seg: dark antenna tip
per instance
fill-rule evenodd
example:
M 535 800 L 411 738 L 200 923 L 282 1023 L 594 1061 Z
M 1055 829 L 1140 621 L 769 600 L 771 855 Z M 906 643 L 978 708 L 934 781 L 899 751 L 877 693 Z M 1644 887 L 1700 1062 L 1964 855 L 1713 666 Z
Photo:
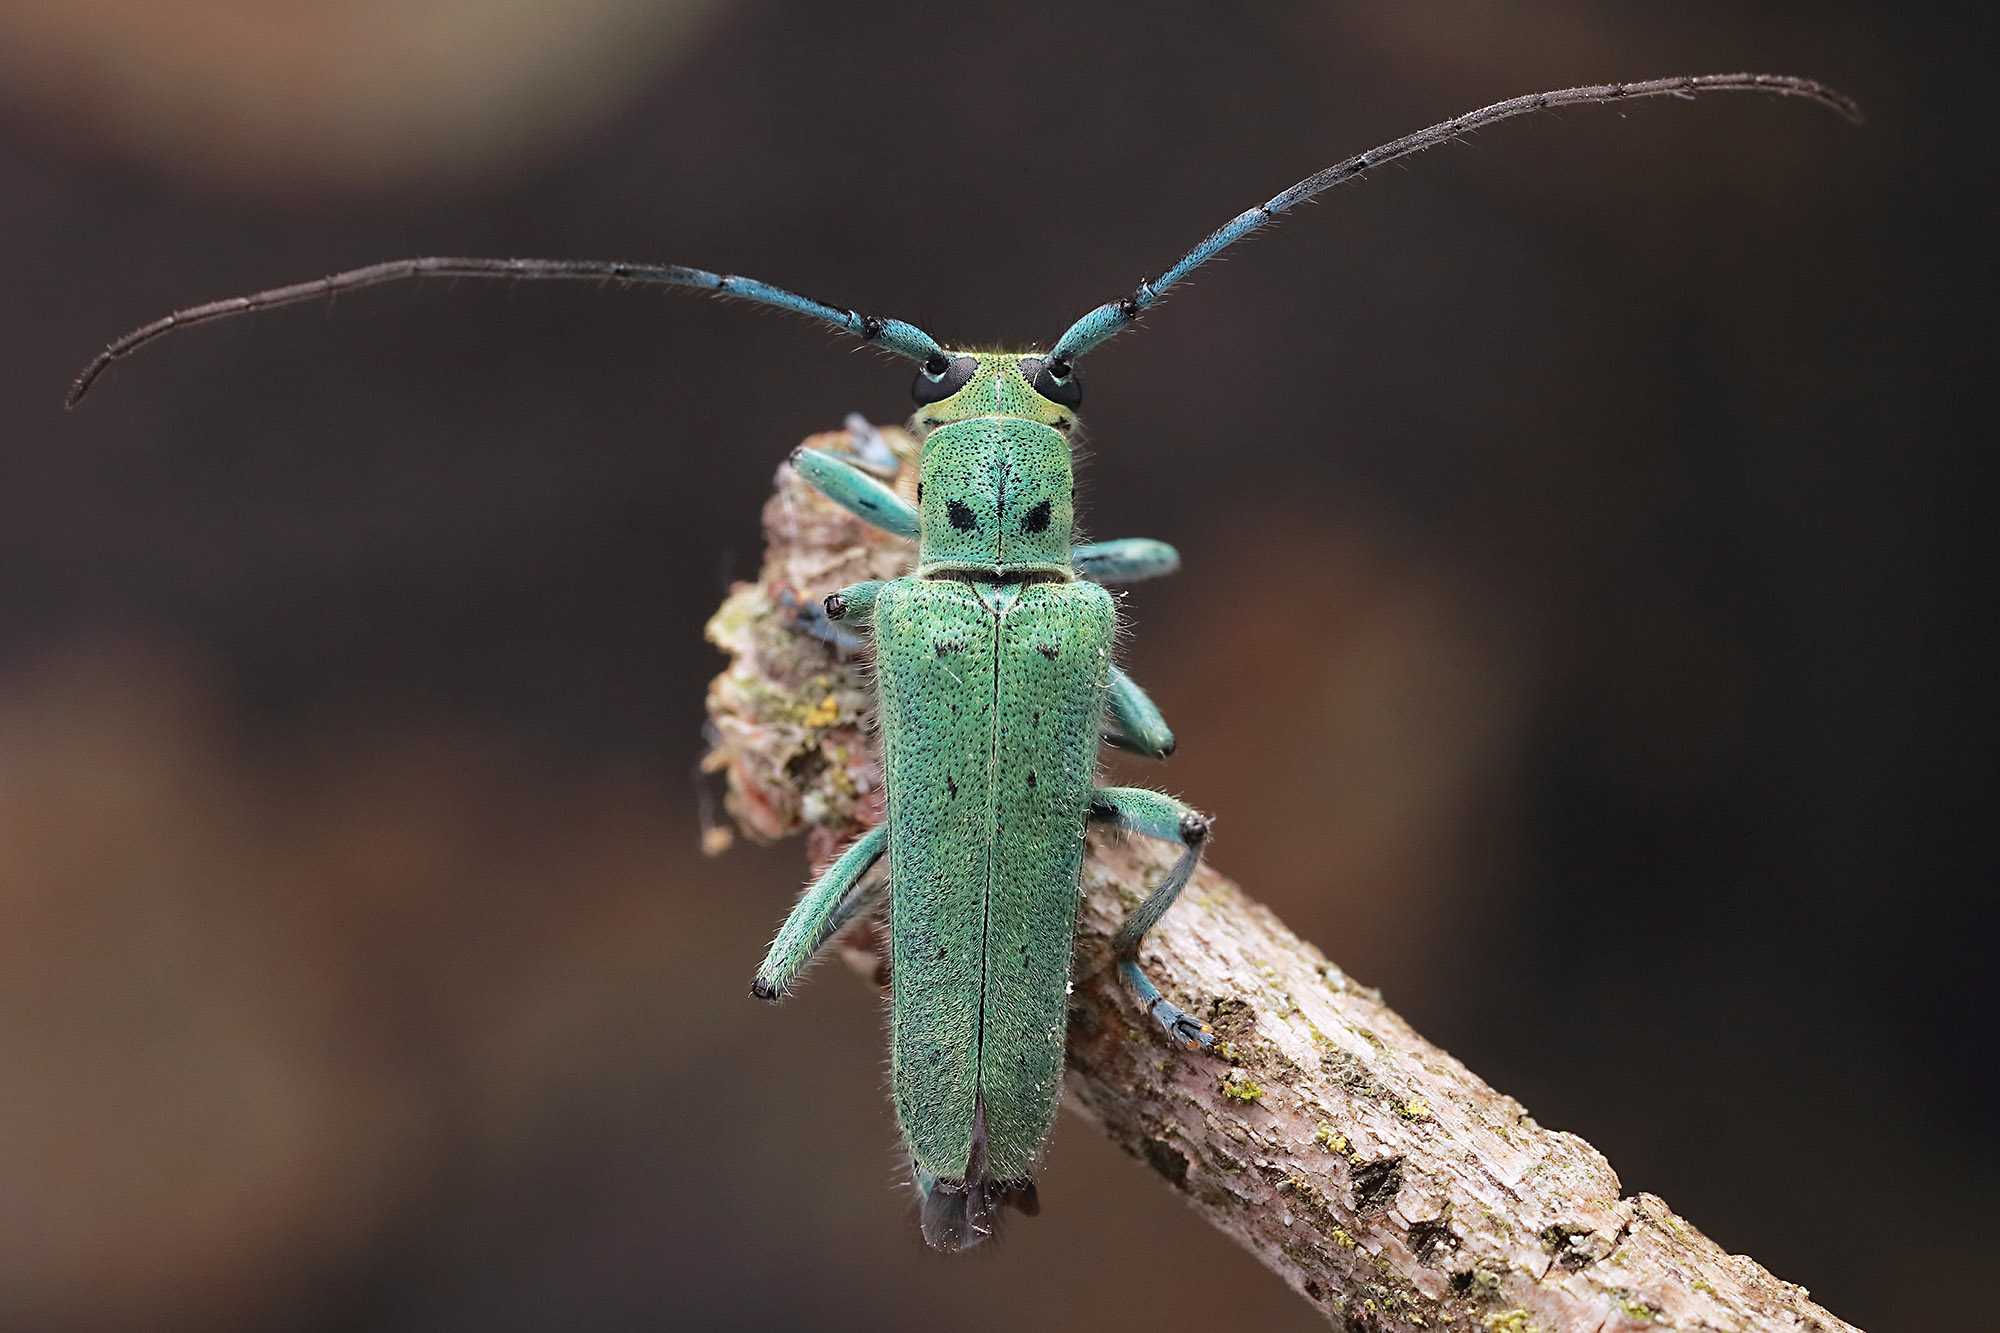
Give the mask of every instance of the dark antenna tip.
M 1130 296 L 1089 311 L 1058 339 L 1051 356 L 1069 363 L 1131 325 L 1137 315 L 1155 305 L 1172 286 L 1225 249 L 1262 228 L 1275 217 L 1333 187 L 1358 178 L 1389 163 L 1455 140 L 1499 121 L 1569 105 L 1621 102 L 1657 96 L 1693 101 L 1700 94 L 1716 92 L 1760 92 L 1804 99 L 1828 108 L 1852 124 L 1863 124 L 1864 114 L 1854 98 L 1815 80 L 1794 76 L 1741 72 L 1687 76 L 1574 87 L 1510 98 L 1436 124 L 1344 160 L 1298 182 L 1265 203 L 1246 210 L 1209 235 L 1156 280 L 1142 284 Z
M 600 261 L 423 257 L 375 264 L 308 281 L 185 308 L 140 327 L 114 341 L 88 365 L 71 388 L 65 404 L 73 409 L 110 364 L 169 332 L 256 311 L 267 310 L 403 280 L 429 278 L 467 278 L 614 283 L 622 287 L 668 286 L 697 288 L 814 318 L 917 361 L 938 353 L 935 341 L 911 324 L 858 314 L 755 280 L 677 265 Z
M 86 394 L 105 363 L 101 355 L 91 363 L 75 380 L 65 396 L 64 405 L 66 411 L 75 410 Z

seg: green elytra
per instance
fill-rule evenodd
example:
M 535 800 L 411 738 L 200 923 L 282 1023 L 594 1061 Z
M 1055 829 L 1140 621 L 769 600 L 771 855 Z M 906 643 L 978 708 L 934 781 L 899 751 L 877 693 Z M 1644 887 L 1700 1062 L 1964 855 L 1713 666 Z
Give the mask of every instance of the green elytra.
M 1046 1145 L 1060 1091 L 1071 957 L 1085 828 L 1095 820 L 1182 845 L 1176 865 L 1113 937 L 1117 973 L 1168 1038 L 1190 1049 L 1212 1044 L 1204 1026 L 1160 994 L 1137 965 L 1137 948 L 1192 875 L 1209 832 L 1207 819 L 1159 792 L 1094 785 L 1099 737 L 1162 759 L 1174 749 L 1171 733 L 1150 698 L 1112 663 L 1116 608 L 1101 585 L 1158 576 L 1178 566 L 1171 546 L 1138 539 L 1072 547 L 1073 498 L 1069 443 L 1080 398 L 1075 361 L 1131 324 L 1192 270 L 1303 201 L 1381 166 L 1502 120 L 1559 106 L 1722 91 L 1762 91 L 1812 100 L 1858 122 L 1853 101 L 1811 80 L 1746 72 L 1556 90 L 1498 102 L 1332 165 L 1222 225 L 1155 280 L 1080 317 L 1046 353 L 953 353 L 910 322 L 864 315 L 749 279 L 681 266 L 588 261 L 427 258 L 395 261 L 177 311 L 117 339 L 86 368 L 69 393 L 73 407 L 109 365 L 164 334 L 206 322 L 408 278 L 446 276 L 684 286 L 799 313 L 920 363 L 913 425 L 922 440 L 917 508 L 869 474 L 870 460 L 801 449 L 792 462 L 810 483 L 857 516 L 918 543 L 914 572 L 897 580 L 857 585 L 826 599 L 823 620 L 873 630 L 887 821 L 862 835 L 806 891 L 769 950 L 751 989 L 775 1000 L 829 941 L 887 887 L 892 933 L 892 1057 L 895 1110 L 911 1155 L 926 1240 L 960 1250 L 991 1236 L 1000 1205 L 1036 1210 L 1032 1174 Z M 886 886 L 867 872 L 886 856 Z M 832 633 L 805 614 L 802 629 Z

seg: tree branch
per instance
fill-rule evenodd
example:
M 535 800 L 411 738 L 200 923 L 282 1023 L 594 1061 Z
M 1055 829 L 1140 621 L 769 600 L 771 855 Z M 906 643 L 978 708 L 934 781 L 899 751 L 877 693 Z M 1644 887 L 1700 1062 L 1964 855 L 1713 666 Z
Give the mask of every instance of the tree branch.
M 1070 1103 L 1343 1329 L 1485 1329 L 1495 1333 L 1605 1333 L 1652 1328 L 1838 1333 L 1851 1328 L 1746 1257 L 1727 1254 L 1651 1195 L 1624 1196 L 1607 1161 L 1580 1137 L 1547 1128 L 1436 1047 L 1224 877 L 1204 868 L 1142 950 L 1147 969 L 1170 998 L 1209 1021 L 1221 1037 L 1218 1056 L 1189 1055 L 1168 1043 L 1106 971 L 1111 933 L 1173 859 L 1174 848 L 1093 832 L 1085 879 L 1069 1043 Z M 730 811 L 748 834 L 763 841 L 804 830 L 816 865 L 882 816 L 880 768 L 868 744 L 872 699 L 865 663 L 803 630 L 798 611 L 846 583 L 907 572 L 910 548 L 833 507 L 784 467 L 764 515 L 768 546 L 761 581 L 736 587 L 708 631 L 734 660 L 710 689 L 714 747 L 704 767 L 728 772 Z M 843 942 L 852 961 L 877 972 L 880 922 L 862 922 Z M 915 443 L 893 429 L 883 433 L 907 462 Z M 839 432 L 807 443 L 841 451 L 851 442 Z

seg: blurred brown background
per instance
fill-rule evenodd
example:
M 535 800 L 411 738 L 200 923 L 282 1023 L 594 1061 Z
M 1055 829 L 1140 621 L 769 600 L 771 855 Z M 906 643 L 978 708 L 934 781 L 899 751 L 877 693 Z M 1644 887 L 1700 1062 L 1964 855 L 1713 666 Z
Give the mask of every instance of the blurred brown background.
M 1972 1328 L 1988 1321 L 1995 1224 L 1993 936 L 1974 920 L 1994 882 L 1990 335 L 1995 189 L 1973 5 L 1416 0 L 1000 7 L 687 0 L 0 0 L 0 1328 L 15 1329 L 1299 1328 L 1315 1316 L 1191 1218 L 1148 1173 L 1066 1120 L 1043 1178 L 1044 1216 L 969 1263 L 923 1253 L 896 1180 L 877 1000 L 836 968 L 776 1013 L 744 995 L 749 970 L 804 875 L 796 845 L 701 860 L 689 781 L 713 654 L 699 630 L 729 579 L 755 569 L 758 510 L 776 460 L 849 410 L 899 420 L 910 374 L 801 321 L 678 295 L 478 286 L 391 289 L 188 334 L 118 368 L 76 415 L 59 406 L 68 378 L 109 336 L 175 306 L 409 253 L 668 259 L 737 271 L 919 322 L 948 341 L 1045 341 L 1240 209 L 1336 158 L 1503 95 L 1581 82 L 1750 67 L 1826 78 L 1868 105 L 1868 126 L 1750 96 L 1600 109 L 1505 126 L 1333 195 L 1242 251 L 1087 363 L 1092 531 L 1176 541 L 1187 572 L 1134 594 L 1129 659 L 1182 738 L 1160 781 L 1221 817 L 1213 858 L 1489 1080 L 1602 1148 L 1623 1176 L 1870 1330 Z

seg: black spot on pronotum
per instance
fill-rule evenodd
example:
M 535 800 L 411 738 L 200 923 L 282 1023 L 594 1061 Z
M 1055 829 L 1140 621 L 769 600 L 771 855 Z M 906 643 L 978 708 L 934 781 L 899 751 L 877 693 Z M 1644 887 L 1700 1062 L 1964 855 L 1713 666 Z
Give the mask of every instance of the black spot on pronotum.
M 1050 524 L 1052 507 L 1050 500 L 1044 499 L 1027 511 L 1022 520 L 1022 529 L 1029 533 L 1040 533 L 1046 531 Z
M 946 357 L 942 354 L 935 354 L 924 362 L 912 386 L 912 397 L 918 405 L 927 405 L 951 397 L 968 384 L 978 370 L 978 359 L 971 356 Z
M 915 492 L 915 498 L 918 505 L 922 504 L 924 487 L 922 481 L 918 481 Z
M 972 531 L 977 525 L 977 520 L 972 510 L 961 501 L 955 499 L 948 502 L 947 509 L 947 516 L 953 527 L 960 531 Z
M 1394 1205 L 1403 1185 L 1403 1156 L 1385 1158 L 1355 1163 L 1351 1173 L 1351 1194 L 1353 1208 L 1358 1215 L 1371 1216 L 1385 1212 Z
M 1027 773 L 1025 781 L 1027 786 L 1033 788 L 1038 786 L 1038 780 L 1037 773 L 1031 770 Z

